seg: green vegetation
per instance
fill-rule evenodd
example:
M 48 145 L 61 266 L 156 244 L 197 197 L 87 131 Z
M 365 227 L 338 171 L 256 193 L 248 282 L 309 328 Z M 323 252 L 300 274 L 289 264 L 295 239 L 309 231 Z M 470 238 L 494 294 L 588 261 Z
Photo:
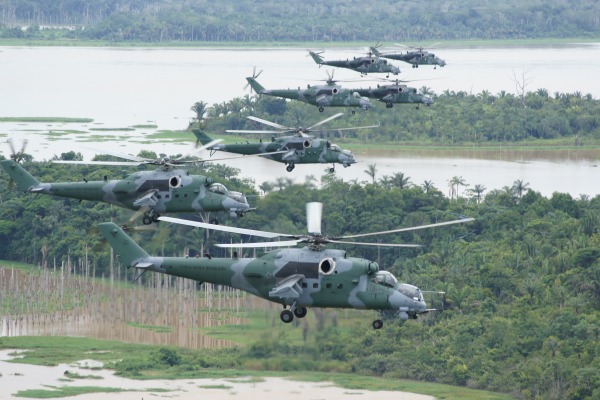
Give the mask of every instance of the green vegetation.
M 158 126 L 154 124 L 142 124 L 138 125 L 133 125 L 132 128 L 139 129 L 154 129 L 158 128 Z
M 66 372 L 65 370 L 64 376 L 71 379 L 103 379 L 103 377 L 96 375 L 83 375 L 73 372 L 67 370 Z
M 567 4 L 559 0 L 539 1 L 532 0 L 495 2 L 470 0 L 457 3 L 429 2 L 410 0 L 395 3 L 384 0 L 348 4 L 340 0 L 291 4 L 270 0 L 259 2 L 248 0 L 213 2 L 206 0 L 182 0 L 176 4 L 154 0 L 122 1 L 117 8 L 113 3 L 99 0 L 88 1 L 85 8 L 66 0 L 58 0 L 52 3 L 34 2 L 23 8 L 18 0 L 6 0 L 0 4 L 0 38 L 17 39 L 33 44 L 48 42 L 68 45 L 77 40 L 86 40 L 89 45 L 111 43 L 155 43 L 178 44 L 226 42 L 235 44 L 260 43 L 288 44 L 293 43 L 367 42 L 372 45 L 378 41 L 397 42 L 503 39 L 592 38 L 600 36 L 597 19 L 599 5 L 593 0 L 583 0 Z M 42 29 L 41 26 L 61 26 L 71 29 Z M 20 29 L 22 25 L 28 26 L 27 30 Z
M 220 385 L 203 385 L 199 386 L 200 388 L 207 389 L 232 389 L 233 387 L 228 385 L 224 385 L 222 384 Z
M 124 392 L 125 390 L 118 388 L 105 387 L 83 386 L 64 386 L 60 387 L 52 386 L 46 386 L 50 389 L 33 389 L 18 391 L 15 395 L 16 397 L 31 398 L 41 398 L 45 399 L 50 398 L 57 398 L 74 396 L 91 393 L 111 393 Z
M 55 117 L 0 117 L 0 122 L 12 122 L 35 123 L 90 123 L 95 120 L 88 118 L 77 118 Z
M 135 131 L 135 128 L 129 127 L 121 127 L 119 128 L 90 128 L 90 131 L 131 131 Z

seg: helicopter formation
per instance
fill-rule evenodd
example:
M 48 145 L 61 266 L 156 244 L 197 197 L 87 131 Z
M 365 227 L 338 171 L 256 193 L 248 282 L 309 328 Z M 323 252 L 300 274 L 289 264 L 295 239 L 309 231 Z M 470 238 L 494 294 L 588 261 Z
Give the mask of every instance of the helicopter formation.
M 215 245 L 224 248 L 286 248 L 267 252 L 255 258 L 239 258 L 236 250 L 232 258 L 213 258 L 208 253 L 203 257 L 153 257 L 127 235 L 128 226 L 105 222 L 99 225 L 101 233 L 125 265 L 140 270 L 138 278 L 148 271 L 187 278 L 202 282 L 229 286 L 282 305 L 281 321 L 287 323 L 306 316 L 310 307 L 350 308 L 376 310 L 381 316 L 372 323 L 374 329 L 383 328 L 383 319 L 394 318 L 402 322 L 434 310 L 427 307 L 422 291 L 414 285 L 399 282 L 395 276 L 372 261 L 348 256 L 345 250 L 326 249 L 327 244 L 345 244 L 359 246 L 420 247 L 414 244 L 358 242 L 353 239 L 466 223 L 474 220 L 466 217 L 431 224 L 329 238 L 321 230 L 323 204 L 314 202 L 306 204 L 307 234 L 301 235 L 260 231 L 221 225 L 214 218 L 207 223 L 163 216 L 169 213 L 196 212 L 224 212 L 233 217 L 240 217 L 253 210 L 243 193 L 227 190 L 225 185 L 206 176 L 189 174 L 185 167 L 229 158 L 200 159 L 192 155 L 173 158 L 163 155 L 157 160 L 113 153 L 106 153 L 129 161 L 54 161 L 66 164 L 94 164 L 128 166 L 153 165 L 157 170 L 139 171 L 125 175 L 122 179 L 78 182 L 40 182 L 19 164 L 25 154 L 14 151 L 11 159 L 0 161 L 0 165 L 17 187 L 24 192 L 108 203 L 136 211 L 131 221 L 142 216 L 142 225 L 163 222 L 277 240 Z M 297 164 L 315 163 L 330 164 L 329 172 L 334 172 L 336 163 L 348 167 L 356 163 L 353 153 L 312 133 L 327 131 L 320 126 L 343 115 L 338 113 L 307 127 L 291 127 L 252 116 L 246 118 L 271 128 L 267 130 L 227 130 L 228 134 L 263 133 L 272 135 L 270 141 L 239 144 L 222 144 L 220 140 L 214 140 L 201 129 L 191 129 L 202 149 L 210 151 L 211 158 L 217 151 L 233 153 L 238 157 L 260 156 L 285 164 L 287 172 L 292 172 Z M 330 73 L 324 85 L 308 85 L 306 89 L 265 89 L 257 80 L 256 68 L 251 77 L 246 78 L 248 84 L 257 94 L 301 101 L 318 107 L 320 113 L 327 107 L 348 107 L 367 110 L 373 106 L 372 99 L 385 103 L 388 109 L 399 103 L 432 104 L 432 99 L 399 81 L 367 88 L 347 89 L 338 85 Z M 421 60 L 394 58 L 394 53 L 380 53 L 376 46 L 371 48 L 368 56 L 339 61 L 326 61 L 317 53 L 310 51 L 310 55 L 317 64 L 352 69 L 363 75 L 374 73 L 400 74 L 400 69 L 383 58 L 398 59 L 423 65 L 446 65 L 442 60 L 420 49 Z M 379 125 L 338 128 L 334 130 L 371 129 Z

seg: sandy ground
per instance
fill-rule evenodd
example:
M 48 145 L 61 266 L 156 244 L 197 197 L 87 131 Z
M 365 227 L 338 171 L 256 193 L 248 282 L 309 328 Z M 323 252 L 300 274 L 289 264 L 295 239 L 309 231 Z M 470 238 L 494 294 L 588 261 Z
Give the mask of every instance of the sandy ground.
M 16 350 L 2 350 L 0 354 L 0 399 L 16 399 L 15 394 L 19 391 L 29 389 L 42 389 L 51 390 L 50 386 L 58 387 L 67 386 L 98 386 L 124 389 L 128 392 L 110 393 L 97 393 L 68 397 L 72 399 L 90 400 L 153 399 L 178 399 L 187 400 L 203 398 L 213 400 L 230 399 L 273 400 L 285 399 L 296 400 L 349 399 L 356 400 L 377 398 L 379 400 L 432 400 L 433 397 L 403 392 L 385 391 L 350 390 L 338 387 L 329 382 L 321 382 L 317 383 L 293 381 L 280 378 L 266 377 L 262 382 L 255 382 L 250 378 L 228 379 L 139 380 L 128 379 L 114 376 L 111 370 L 92 370 L 88 368 L 99 364 L 92 360 L 83 360 L 70 365 L 64 364 L 54 367 L 39 366 L 6 362 L 14 357 L 8 355 Z M 67 382 L 63 374 L 67 371 L 83 375 L 101 376 L 103 379 L 77 379 Z M 153 392 L 147 390 L 157 388 L 165 389 L 169 392 Z

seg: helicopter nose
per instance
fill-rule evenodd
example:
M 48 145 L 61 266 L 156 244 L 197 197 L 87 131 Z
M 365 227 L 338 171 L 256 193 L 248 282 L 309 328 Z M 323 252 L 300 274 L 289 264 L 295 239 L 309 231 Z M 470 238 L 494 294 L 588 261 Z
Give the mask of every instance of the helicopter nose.
M 359 102 L 360 107 L 365 110 L 369 110 L 372 106 L 372 104 L 369 99 L 365 97 L 361 97 L 360 101 Z
M 433 104 L 433 100 L 430 96 L 426 95 L 423 95 L 423 103 L 428 106 L 432 104 Z

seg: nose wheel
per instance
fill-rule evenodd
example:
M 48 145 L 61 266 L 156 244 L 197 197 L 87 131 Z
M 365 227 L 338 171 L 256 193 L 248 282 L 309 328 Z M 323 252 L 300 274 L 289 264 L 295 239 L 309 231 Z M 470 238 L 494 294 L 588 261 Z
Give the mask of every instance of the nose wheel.
M 286 170 L 289 172 L 293 171 L 293 170 L 295 167 L 296 166 L 292 163 L 291 163 L 286 166 Z
M 378 319 L 378 320 L 373 321 L 372 325 L 375 330 L 379 330 L 380 329 L 383 327 L 383 321 L 382 321 Z

